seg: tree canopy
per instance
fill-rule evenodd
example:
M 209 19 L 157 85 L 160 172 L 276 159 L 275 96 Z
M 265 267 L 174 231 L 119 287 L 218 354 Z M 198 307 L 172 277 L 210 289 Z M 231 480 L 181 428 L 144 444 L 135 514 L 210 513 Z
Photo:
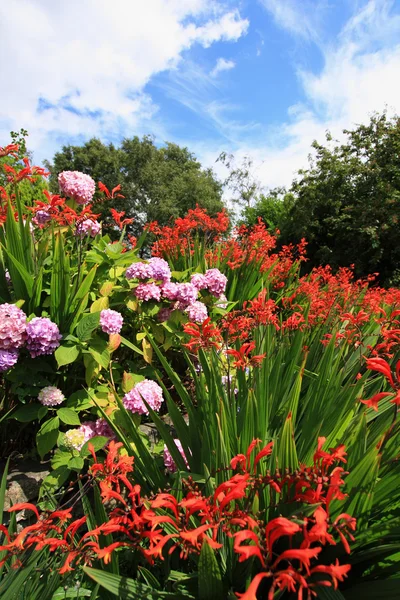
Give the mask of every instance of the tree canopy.
M 363 276 L 378 271 L 380 283 L 399 285 L 400 281 L 400 247 L 399 242 L 400 194 L 400 117 L 389 118 L 386 113 L 380 115 L 374 113 L 368 125 L 360 125 L 352 130 L 345 130 L 346 139 L 344 143 L 334 142 L 328 133 L 326 146 L 314 141 L 315 157 L 310 159 L 309 168 L 299 172 L 299 177 L 293 184 L 291 189 L 295 199 L 282 228 L 282 242 L 298 242 L 303 236 L 308 240 L 309 265 L 329 264 L 334 267 L 354 265 L 356 276 Z
M 192 153 L 186 148 L 173 143 L 168 143 L 160 148 L 156 146 L 151 136 L 145 136 L 141 139 L 136 136 L 130 139 L 124 139 L 119 147 L 102 143 L 99 139 L 93 138 L 81 146 L 68 145 L 63 147 L 46 166 L 51 171 L 50 184 L 53 191 L 58 190 L 57 176 L 59 172 L 67 170 L 78 170 L 91 176 L 96 182 L 101 181 L 110 189 L 121 183 L 124 199 L 120 198 L 113 200 L 113 208 L 127 212 L 125 216 L 136 219 L 131 227 L 132 231 L 140 230 L 144 223 L 156 220 L 163 226 L 172 218 L 179 217 L 198 204 L 214 214 L 222 209 L 222 185 L 215 177 L 211 169 L 204 169 Z M 99 205 L 103 218 L 109 207 Z

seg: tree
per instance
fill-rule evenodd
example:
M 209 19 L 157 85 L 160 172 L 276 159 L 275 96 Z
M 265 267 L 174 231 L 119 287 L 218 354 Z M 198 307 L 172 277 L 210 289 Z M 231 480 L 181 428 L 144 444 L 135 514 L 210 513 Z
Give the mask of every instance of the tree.
M 198 204 L 214 214 L 223 208 L 221 183 L 217 181 L 211 169 L 204 169 L 188 149 L 171 143 L 159 148 L 155 144 L 152 136 L 145 136 L 141 139 L 136 136 L 130 139 L 124 139 L 118 149 L 112 144 L 103 144 L 100 140 L 93 138 L 82 146 L 64 146 L 47 166 L 51 172 L 51 185 L 54 192 L 58 189 L 57 177 L 59 172 L 66 170 L 78 170 L 88 174 L 97 182 L 101 181 L 110 189 L 121 183 L 124 199 L 115 199 L 112 206 L 117 210 L 124 210 L 127 217 L 136 219 L 130 228 L 133 233 L 137 233 L 145 223 L 156 219 L 163 226 L 171 219 L 181 216 Z M 95 211 L 101 213 L 101 218 L 105 219 L 110 207 L 106 204 L 99 204 Z
M 224 182 L 224 186 L 232 192 L 231 202 L 247 209 L 251 207 L 254 201 L 256 201 L 262 191 L 262 187 L 260 183 L 253 174 L 253 162 L 251 158 L 247 156 L 243 158 L 241 163 L 237 164 L 234 155 L 223 152 L 218 157 L 217 162 L 221 162 L 230 171 Z
M 289 212 L 294 199 L 293 194 L 289 193 L 283 188 L 276 188 L 271 190 L 265 195 L 262 194 L 253 206 L 245 207 L 242 212 L 241 222 L 249 226 L 255 225 L 260 217 L 272 233 L 276 230 L 281 230 L 288 217 Z
M 293 184 L 291 190 L 295 198 L 287 219 L 282 228 L 282 242 L 297 242 L 304 236 L 308 242 L 309 265 L 329 264 L 334 267 L 354 265 L 356 276 L 365 276 L 370 273 L 379 272 L 379 279 L 382 284 L 400 284 L 400 247 L 398 240 L 400 209 L 400 119 L 397 115 L 391 119 L 385 114 L 373 114 L 368 125 L 360 125 L 352 130 L 343 130 L 347 140 L 341 144 L 334 142 L 328 132 L 326 146 L 314 142 L 315 157 L 310 159 L 309 169 L 299 171 L 299 177 Z

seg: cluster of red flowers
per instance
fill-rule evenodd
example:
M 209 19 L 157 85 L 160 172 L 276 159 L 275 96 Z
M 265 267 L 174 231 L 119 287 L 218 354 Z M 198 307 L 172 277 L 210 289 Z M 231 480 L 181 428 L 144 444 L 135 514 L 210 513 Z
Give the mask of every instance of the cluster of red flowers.
M 121 443 L 110 442 L 105 462 L 100 463 L 91 447 L 94 463 L 91 468 L 91 476 L 98 482 L 102 499 L 109 511 L 108 520 L 91 530 L 85 517 L 73 520 L 71 508 L 40 514 L 34 505 L 26 503 L 14 505 L 8 512 L 31 509 L 37 517 L 36 523 L 28 526 L 11 538 L 3 525 L 0 529 L 8 539 L 0 549 L 6 556 L 2 562 L 28 548 L 39 550 L 45 547 L 66 556 L 59 573 L 68 573 L 83 564 L 89 565 L 98 558 L 109 564 L 113 552 L 120 548 L 130 549 L 137 552 L 152 565 L 156 559 L 163 560 L 166 555 L 178 551 L 183 559 L 193 554 L 199 554 L 203 544 L 207 543 L 215 550 L 222 548 L 224 539 L 233 538 L 233 548 L 239 562 L 255 557 L 255 576 L 246 592 L 235 594 L 243 600 L 256 600 L 256 592 L 264 577 L 268 582 L 270 599 L 276 589 L 296 592 L 301 600 L 305 589 L 310 597 L 316 584 L 336 587 L 349 571 L 350 565 L 316 563 L 326 545 L 333 546 L 340 542 L 346 551 L 350 552 L 348 539 L 352 540 L 356 522 L 349 514 L 341 514 L 334 519 L 330 518 L 330 502 L 345 498 L 341 489 L 344 471 L 338 462 L 346 462 L 344 445 L 324 452 L 325 438 L 320 438 L 312 467 L 302 466 L 295 472 L 257 474 L 259 462 L 272 453 L 273 443 L 268 444 L 253 456 L 260 440 L 253 440 L 245 455 L 240 454 L 232 459 L 230 469 L 236 472 L 230 479 L 219 485 L 211 496 L 205 496 L 191 479 L 185 481 L 185 493 L 179 502 L 171 493 L 161 493 L 149 498 L 142 497 L 140 486 L 130 480 L 130 474 L 133 470 L 133 458 L 120 454 Z M 265 523 L 261 513 L 252 514 L 247 507 L 253 505 L 253 500 L 267 487 L 283 495 L 288 503 L 319 504 L 311 516 L 286 518 L 279 516 Z M 114 535 L 118 539 L 107 546 L 102 545 L 103 535 Z M 107 502 L 113 500 L 114 508 L 109 509 Z
M 158 256 L 166 258 L 176 258 L 188 251 L 193 252 L 194 236 L 201 233 L 209 240 L 214 240 L 218 239 L 220 235 L 228 230 L 230 221 L 226 211 L 224 210 L 220 212 L 214 217 L 209 216 L 206 210 L 197 205 L 195 209 L 190 209 L 184 218 L 177 218 L 172 226 L 159 227 L 157 220 L 147 225 L 147 230 L 157 236 L 156 242 L 153 244 L 152 251 L 153 256 Z

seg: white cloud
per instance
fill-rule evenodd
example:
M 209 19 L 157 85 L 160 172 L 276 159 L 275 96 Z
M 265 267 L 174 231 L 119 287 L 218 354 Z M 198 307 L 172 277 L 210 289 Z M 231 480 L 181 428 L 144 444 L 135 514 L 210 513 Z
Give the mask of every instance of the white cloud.
M 30 133 L 29 144 L 40 157 L 51 156 L 58 139 L 68 136 L 86 138 L 95 135 L 102 137 L 128 135 L 147 125 L 158 109 L 143 89 L 153 75 L 178 66 L 184 51 L 197 44 L 207 47 L 216 42 L 236 40 L 247 31 L 248 21 L 241 18 L 238 11 L 225 8 L 216 0 L 147 0 L 139 3 L 131 0 L 114 0 L 110 2 L 98 2 L 94 0 L 70 0 L 66 2 L 55 2 L 51 0 L 12 0 L 0 4 L 0 77 L 3 87 L 0 109 L 0 136 L 3 141 L 11 129 L 26 127 Z
M 224 71 L 231 70 L 237 65 L 234 61 L 225 59 L 226 58 L 218 58 L 215 66 L 210 73 L 211 77 L 216 77 L 219 73 Z
M 400 114 L 400 26 L 400 16 L 391 13 L 394 3 L 386 0 L 370 0 L 348 21 L 335 43 L 319 43 L 324 59 L 324 65 L 320 73 L 298 68 L 297 73 L 305 95 L 305 100 L 300 104 L 288 108 L 288 120 L 278 127 L 266 129 L 263 140 L 257 141 L 236 142 L 237 158 L 247 155 L 253 156 L 257 177 L 268 187 L 290 185 L 296 172 L 307 165 L 307 158 L 311 150 L 311 144 L 314 139 L 324 143 L 326 130 L 330 131 L 336 139 L 343 139 L 342 131 L 360 123 L 368 122 L 371 114 L 376 111 L 380 112 L 387 108 L 388 112 Z M 294 15 L 292 20 L 281 20 L 280 24 L 296 35 L 303 36 L 308 26 L 301 31 L 294 25 L 295 19 Z M 212 153 L 209 145 L 201 155 L 204 160 L 212 161 Z M 263 0 L 264 5 L 279 6 L 275 0 Z M 292 10 L 296 5 L 301 13 L 303 3 L 289 3 Z M 228 149 L 222 145 L 215 148 L 214 158 L 222 150 Z M 280 2 L 281 7 L 288 5 Z M 316 32 L 315 39 L 320 38 Z

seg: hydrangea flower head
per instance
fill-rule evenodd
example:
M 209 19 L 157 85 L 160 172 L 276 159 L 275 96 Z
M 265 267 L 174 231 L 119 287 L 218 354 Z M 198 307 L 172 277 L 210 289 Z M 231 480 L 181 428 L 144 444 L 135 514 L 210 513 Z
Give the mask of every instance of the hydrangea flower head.
M 164 445 L 164 449 L 163 454 L 165 467 L 172 473 L 177 472 L 177 467 L 166 445 Z M 182 445 L 179 439 L 174 439 L 175 444 L 177 447 L 180 453 L 183 458 L 187 468 L 189 467 L 187 459 L 183 450 Z
M 199 323 L 200 324 L 204 322 L 208 318 L 207 308 L 204 303 L 199 301 L 195 301 L 195 302 L 189 305 L 185 310 L 188 315 L 191 322 Z
M 207 289 L 214 295 L 218 297 L 225 292 L 226 288 L 227 281 L 227 277 L 223 274 L 217 268 L 213 268 L 206 271 L 205 276 L 207 285 Z
M 46 210 L 38 210 L 35 215 L 35 217 L 31 220 L 37 225 L 43 225 L 47 223 L 51 218 L 51 214 Z
M 74 449 L 80 451 L 83 446 L 85 442 L 85 432 L 83 431 L 81 426 L 80 428 L 76 428 L 68 430 L 64 435 L 64 445 L 68 448 Z
M 24 345 L 26 338 L 26 316 L 23 311 L 13 304 L 4 303 L 0 305 L 0 349 L 5 350 L 11 350 L 20 348 Z
M 208 288 L 207 287 L 207 280 L 205 275 L 200 273 L 194 273 L 191 277 L 191 284 L 197 288 L 199 290 Z
M 92 201 L 96 188 L 94 180 L 89 175 L 76 171 L 64 171 L 58 175 L 58 183 L 63 194 L 75 200 L 79 204 L 85 205 Z
M 177 284 L 177 288 L 176 299 L 184 305 L 189 306 L 187 305 L 192 304 L 196 301 L 198 294 L 198 290 L 195 286 L 190 283 L 181 283 Z
M 161 292 L 163 297 L 169 300 L 174 301 L 177 299 L 178 287 L 178 283 L 168 282 L 161 287 Z
M 100 323 L 102 331 L 108 334 L 120 333 L 123 323 L 123 318 L 121 314 L 117 311 L 110 309 L 103 309 L 100 314 Z
M 143 414 L 148 414 L 148 410 L 142 399 L 144 399 L 154 411 L 158 411 L 162 405 L 163 399 L 163 395 L 162 388 L 154 381 L 146 379 L 137 383 L 132 390 L 125 395 L 123 399 L 123 403 L 126 409 L 134 413 Z
M 65 397 L 61 390 L 54 386 L 47 386 L 40 391 L 38 397 L 39 401 L 42 405 L 51 407 L 56 406 L 62 403 L 65 399 Z
M 161 297 L 161 289 L 156 284 L 152 283 L 141 283 L 135 288 L 134 292 L 136 296 L 139 300 L 146 301 L 153 299 L 159 301 L 160 301 Z
M 17 363 L 19 355 L 17 350 L 12 349 L 8 350 L 4 350 L 0 349 L 0 372 L 5 372 L 11 368 Z
M 149 260 L 149 265 L 151 269 L 152 273 L 152 278 L 158 281 L 165 283 L 170 281 L 171 277 L 171 273 L 170 268 L 168 264 L 163 258 L 154 257 Z
M 152 278 L 152 270 L 151 266 L 147 263 L 140 262 L 136 262 L 131 264 L 126 270 L 125 275 L 127 279 L 133 279 L 146 280 Z
M 32 358 L 43 355 L 52 354 L 60 344 L 61 336 L 57 325 L 48 318 L 42 317 L 35 317 L 27 324 L 26 329 L 27 338 L 26 339 L 26 346 Z
M 77 236 L 83 237 L 89 235 L 94 238 L 100 231 L 101 227 L 100 223 L 94 220 L 90 219 L 86 219 L 77 223 L 75 232 Z
M 169 307 L 164 307 L 160 309 L 157 316 L 159 321 L 162 322 L 168 321 L 173 311 L 173 308 Z
M 115 434 L 114 432 L 108 423 L 105 418 L 100 418 L 96 420 L 95 425 L 96 435 L 99 436 L 103 436 L 111 439 L 115 438 Z

